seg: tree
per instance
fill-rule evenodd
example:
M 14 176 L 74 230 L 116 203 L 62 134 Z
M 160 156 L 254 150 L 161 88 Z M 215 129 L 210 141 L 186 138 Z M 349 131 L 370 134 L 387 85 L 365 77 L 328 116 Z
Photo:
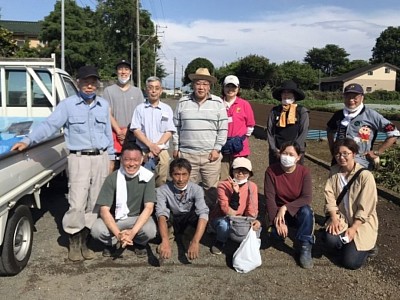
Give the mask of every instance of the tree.
M 362 60 L 355 60 L 351 61 L 347 64 L 343 66 L 338 68 L 337 71 L 338 75 L 342 75 L 343 74 L 351 71 L 357 69 L 370 65 L 368 61 Z
M 376 43 L 372 50 L 372 58 L 369 60 L 373 63 L 384 63 L 384 62 L 392 64 L 396 66 L 400 66 L 400 27 L 394 27 L 390 26 L 382 32 L 378 38 L 376 39 Z
M 98 29 L 94 21 L 94 14 L 89 7 L 82 8 L 76 4 L 74 0 L 65 0 L 65 50 L 66 70 L 71 74 L 75 74 L 78 68 L 86 64 L 90 64 L 98 66 L 101 52 L 101 40 L 98 39 Z M 41 55 L 47 57 L 52 53 L 56 53 L 58 58 L 57 61 L 60 61 L 61 51 L 61 2 L 57 1 L 52 12 L 44 19 L 42 28 L 39 39 L 47 45 L 41 49 Z
M 238 65 L 236 69 L 235 75 L 239 78 L 242 88 L 254 89 L 259 91 L 263 89 L 266 85 L 272 81 L 276 67 L 276 64 L 269 64 L 269 59 L 263 56 L 255 55 L 249 55 L 239 60 Z
M 110 74 L 115 73 L 115 62 L 121 58 L 128 59 L 131 57 L 131 47 L 133 47 L 132 68 L 133 78 L 137 83 L 136 72 L 137 67 L 136 56 L 136 1 L 132 6 L 132 0 L 98 0 L 99 4 L 96 11 L 96 19 L 101 32 L 100 36 L 105 46 L 103 50 L 102 60 L 104 71 Z M 140 10 L 140 17 L 139 30 L 140 34 L 141 78 L 142 84 L 146 78 L 154 74 L 155 66 L 158 77 L 162 78 L 166 76 L 165 70 L 161 64 L 157 62 L 155 50 L 160 48 L 160 44 L 157 37 L 155 28 L 148 11 L 144 10 Z
M 184 85 L 188 85 L 191 81 L 188 76 L 189 74 L 193 74 L 199 68 L 207 68 L 212 76 L 213 73 L 214 75 L 214 66 L 208 59 L 199 57 L 191 61 L 187 66 L 184 73 L 183 84 Z
M 276 71 L 274 86 L 280 86 L 283 81 L 288 80 L 292 80 L 296 82 L 301 89 L 306 90 L 310 90 L 315 88 L 318 84 L 318 71 L 314 69 L 308 64 L 301 63 L 297 61 L 289 61 L 283 63 L 277 67 L 277 73 Z
M 1 26 L 0 27 L 0 56 L 4 57 L 8 57 L 13 56 L 18 49 L 18 47 L 15 42 L 12 38 L 12 32 L 9 31 Z
M 321 70 L 325 76 L 333 76 L 337 75 L 337 69 L 345 65 L 350 61 L 346 58 L 350 55 L 343 49 L 336 45 L 332 44 L 328 44 L 323 48 L 313 48 L 307 52 L 304 61 L 310 65 L 314 69 Z

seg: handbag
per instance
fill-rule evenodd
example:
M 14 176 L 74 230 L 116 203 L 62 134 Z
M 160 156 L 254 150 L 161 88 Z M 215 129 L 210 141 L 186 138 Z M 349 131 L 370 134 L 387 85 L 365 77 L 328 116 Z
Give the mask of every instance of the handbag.
M 253 217 L 239 216 L 229 216 L 230 225 L 229 234 L 229 238 L 234 241 L 240 243 L 245 239 L 251 227 L 251 223 L 257 219 Z
M 238 153 L 242 151 L 244 146 L 244 144 L 243 143 L 246 137 L 246 135 L 242 136 L 228 137 L 226 142 L 224 146 L 221 149 L 221 153 L 224 155 L 230 155 Z
M 248 232 L 245 238 L 241 243 L 239 247 L 235 252 L 233 256 L 233 266 L 236 271 L 240 273 L 247 273 L 253 270 L 261 265 L 262 263 L 261 255 L 259 249 L 260 249 L 261 241 L 256 235 L 255 231 L 251 229 Z
M 361 168 L 356 172 L 350 180 L 343 188 L 336 200 L 336 204 L 338 208 L 343 199 L 345 195 L 348 191 L 350 187 L 358 177 L 361 172 L 365 170 L 369 170 L 366 168 Z M 339 222 L 341 230 L 338 234 L 342 233 L 348 229 L 348 222 L 346 216 L 338 210 L 336 213 L 339 215 Z M 332 221 L 329 215 L 327 215 L 325 221 L 325 229 Z

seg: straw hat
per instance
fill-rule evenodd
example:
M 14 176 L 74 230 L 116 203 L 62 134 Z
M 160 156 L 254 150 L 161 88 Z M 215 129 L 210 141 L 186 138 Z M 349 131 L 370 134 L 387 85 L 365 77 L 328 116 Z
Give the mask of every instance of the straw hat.
M 198 80 L 206 80 L 213 84 L 217 82 L 217 78 L 213 76 L 210 74 L 208 69 L 206 68 L 198 68 L 194 74 L 189 74 L 188 76 L 191 81 Z

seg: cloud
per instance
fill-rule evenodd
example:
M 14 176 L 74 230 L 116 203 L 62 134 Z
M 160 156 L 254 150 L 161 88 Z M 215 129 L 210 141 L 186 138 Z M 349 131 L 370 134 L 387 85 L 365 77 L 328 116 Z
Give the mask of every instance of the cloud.
M 284 12 L 276 13 L 268 12 L 264 14 L 260 13 L 258 18 L 251 21 L 239 21 L 197 20 L 187 24 L 177 23 L 172 20 L 167 21 L 162 40 L 161 56 L 168 73 L 173 73 L 173 62 L 176 57 L 178 74 L 176 76 L 178 82 L 182 76 L 182 72 L 190 61 L 198 57 L 208 58 L 217 68 L 230 63 L 242 57 L 252 54 L 262 55 L 268 58 L 271 62 L 280 63 L 293 60 L 302 61 L 307 51 L 314 47 L 321 48 L 328 44 L 335 44 L 345 49 L 350 55 L 350 59 L 361 59 L 368 60 L 372 55 L 371 51 L 380 33 L 389 26 L 399 26 L 398 12 L 389 10 L 376 10 L 361 14 L 344 8 L 332 6 L 301 6 Z M 166 81 L 170 87 L 174 76 L 170 75 Z

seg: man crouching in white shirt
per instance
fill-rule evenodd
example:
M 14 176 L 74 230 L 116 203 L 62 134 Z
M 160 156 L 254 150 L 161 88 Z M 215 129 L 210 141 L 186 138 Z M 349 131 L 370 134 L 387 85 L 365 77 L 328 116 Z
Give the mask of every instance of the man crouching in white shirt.
M 94 238 L 99 240 L 107 246 L 103 251 L 103 256 L 112 256 L 119 255 L 126 246 L 134 246 L 134 251 L 138 257 L 142 257 L 147 256 L 147 252 L 146 247 L 149 240 L 153 239 L 156 235 L 156 225 L 151 216 L 153 212 L 156 200 L 155 189 L 155 181 L 153 173 L 141 166 L 143 162 L 143 155 L 141 150 L 136 144 L 126 144 L 121 151 L 121 167 L 107 177 L 102 187 L 96 205 L 100 206 L 100 216 L 92 227 L 91 234 Z

